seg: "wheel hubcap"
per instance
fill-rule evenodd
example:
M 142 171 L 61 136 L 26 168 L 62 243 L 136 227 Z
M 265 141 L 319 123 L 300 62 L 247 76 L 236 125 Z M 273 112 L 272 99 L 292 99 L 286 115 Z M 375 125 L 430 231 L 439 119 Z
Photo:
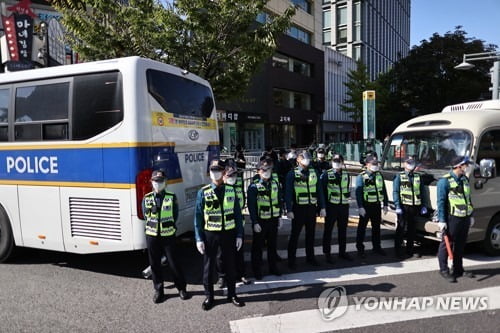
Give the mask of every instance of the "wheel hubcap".
M 492 229 L 491 234 L 490 241 L 493 248 L 498 250 L 499 248 L 500 250 L 500 223 L 494 225 Z

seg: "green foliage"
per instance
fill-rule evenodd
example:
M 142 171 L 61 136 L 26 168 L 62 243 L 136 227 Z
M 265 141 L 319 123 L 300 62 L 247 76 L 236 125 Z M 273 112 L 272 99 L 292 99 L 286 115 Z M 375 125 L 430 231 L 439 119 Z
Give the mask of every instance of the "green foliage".
M 260 65 L 274 53 L 278 37 L 290 27 L 290 21 L 295 12 L 295 7 L 290 6 L 283 15 L 273 17 L 272 21 L 264 24 L 256 23 L 257 14 L 264 11 L 264 6 L 270 0 L 177 0 L 174 7 L 170 2 L 151 0 L 129 0 L 126 5 L 117 1 L 97 0 L 48 0 L 63 15 L 62 23 L 69 32 L 69 42 L 83 60 L 97 60 L 136 55 L 161 61 L 181 67 L 208 80 L 212 85 L 216 98 L 228 101 L 241 97 L 247 89 L 250 80 Z
M 359 122 L 362 118 L 363 114 L 363 99 L 362 97 L 363 91 L 370 90 L 374 90 L 375 84 L 370 81 L 366 65 L 362 61 L 358 60 L 356 63 L 356 70 L 351 70 L 348 74 L 348 81 L 343 84 L 349 89 L 346 94 L 347 96 L 343 104 L 340 105 L 341 110 L 348 114 L 355 122 Z

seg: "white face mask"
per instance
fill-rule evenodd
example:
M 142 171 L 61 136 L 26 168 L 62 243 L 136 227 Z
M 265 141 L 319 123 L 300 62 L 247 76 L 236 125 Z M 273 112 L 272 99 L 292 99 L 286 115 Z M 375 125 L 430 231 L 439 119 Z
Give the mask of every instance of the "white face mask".
M 265 170 L 267 171 L 263 171 L 262 174 L 261 174 L 264 179 L 268 179 L 271 178 L 272 172 L 271 170 Z
M 323 153 L 319 153 L 317 154 L 318 158 L 324 158 L 325 155 Z
M 333 168 L 336 169 L 340 169 L 342 168 L 342 164 L 337 162 L 333 162 L 332 165 Z
M 415 168 L 415 164 L 407 164 L 406 166 L 409 171 L 413 171 Z
M 152 180 L 152 185 L 153 189 L 156 193 L 160 192 L 165 189 L 166 185 L 164 181 L 163 182 L 153 181 Z
M 310 160 L 305 158 L 303 159 L 302 159 L 300 163 L 305 167 L 308 167 L 310 163 Z
M 221 179 L 222 175 L 222 172 L 220 171 L 210 171 L 210 177 L 213 181 L 217 181 Z
M 370 167 L 370 171 L 375 172 L 379 171 L 379 166 L 377 165 L 371 165 Z
M 226 183 L 230 185 L 234 185 L 235 184 L 237 179 L 235 178 L 237 177 L 227 177 L 226 179 Z

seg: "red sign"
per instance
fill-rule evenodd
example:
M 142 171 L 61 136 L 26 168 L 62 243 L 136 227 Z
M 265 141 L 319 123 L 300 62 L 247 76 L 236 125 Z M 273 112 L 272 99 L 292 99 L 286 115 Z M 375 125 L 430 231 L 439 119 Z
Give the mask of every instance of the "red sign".
M 7 42 L 10 59 L 12 61 L 18 61 L 19 59 L 18 45 L 17 43 L 15 23 L 14 16 L 12 15 L 8 17 L 2 15 L 2 21 L 4 29 Z

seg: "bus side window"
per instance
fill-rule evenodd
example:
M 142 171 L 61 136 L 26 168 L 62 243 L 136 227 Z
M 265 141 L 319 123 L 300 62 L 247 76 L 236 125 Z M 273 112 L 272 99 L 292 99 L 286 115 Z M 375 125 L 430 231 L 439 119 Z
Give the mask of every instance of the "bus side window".
M 0 142 L 4 141 L 8 141 L 8 109 L 10 101 L 10 90 L 8 89 L 0 89 Z
M 481 159 L 486 158 L 491 158 L 495 160 L 497 167 L 497 173 L 500 161 L 500 130 L 491 130 L 484 133 L 481 138 L 479 146 L 477 161 L 475 162 L 479 163 Z

